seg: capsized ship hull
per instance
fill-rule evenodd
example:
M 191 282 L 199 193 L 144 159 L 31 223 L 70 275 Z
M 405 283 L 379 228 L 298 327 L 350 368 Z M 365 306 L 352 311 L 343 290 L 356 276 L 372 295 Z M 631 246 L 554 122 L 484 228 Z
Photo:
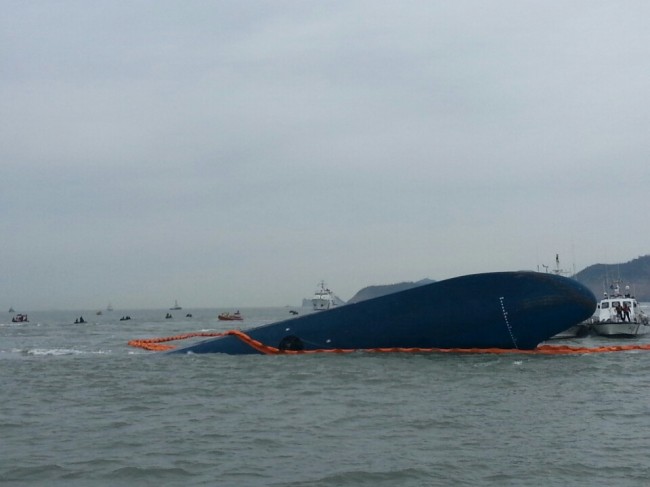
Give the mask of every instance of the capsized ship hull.
M 368 300 L 245 330 L 247 335 L 263 344 L 285 350 L 402 348 L 482 348 L 533 349 L 541 342 L 592 316 L 596 307 L 596 298 L 590 290 L 575 280 L 556 275 L 522 271 L 476 274 L 449 279 Z M 204 353 L 254 354 L 261 353 L 234 336 L 226 336 L 203 341 L 169 353 Z

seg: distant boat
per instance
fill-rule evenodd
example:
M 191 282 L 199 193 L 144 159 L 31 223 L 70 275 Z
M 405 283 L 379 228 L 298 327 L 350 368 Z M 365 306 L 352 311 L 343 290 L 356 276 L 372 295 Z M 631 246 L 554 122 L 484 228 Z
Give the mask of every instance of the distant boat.
M 234 313 L 230 313 L 228 312 L 219 314 L 218 319 L 222 321 L 241 321 L 244 319 L 241 315 L 239 310 L 238 310 Z
M 8 311 L 9 313 L 13 313 L 16 311 L 12 308 L 14 307 L 10 307 Z
M 572 326 L 550 338 L 551 339 L 560 339 L 583 338 L 588 336 L 591 328 L 591 319 L 587 319 L 587 320 Z
M 324 280 L 319 283 L 319 287 L 316 291 L 314 295 L 311 300 L 313 309 L 315 311 L 319 311 L 328 310 L 333 308 L 337 306 L 336 296 L 334 294 L 330 289 L 326 288 Z
M 26 314 L 17 314 L 12 318 L 12 322 L 15 323 L 22 323 L 29 322 L 28 317 Z
M 111 303 L 109 303 L 106 309 L 106 310 L 110 312 L 113 311 L 113 308 Z
M 175 300 L 175 302 L 174 306 L 169 309 L 172 310 L 181 310 L 182 308 L 183 307 L 179 306 L 177 300 Z

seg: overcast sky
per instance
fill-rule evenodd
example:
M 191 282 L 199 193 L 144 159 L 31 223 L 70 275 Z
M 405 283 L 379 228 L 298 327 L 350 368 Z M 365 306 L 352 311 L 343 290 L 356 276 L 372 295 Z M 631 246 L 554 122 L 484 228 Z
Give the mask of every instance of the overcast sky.
M 650 252 L 650 28 L 650 2 L 640 1 L 321 1 L 43 1 L 3 0 L 0 21 L 0 205 L 3 232 L 0 241 L 0 306 L 19 310 L 104 308 L 169 307 L 176 298 L 183 307 L 264 306 L 298 305 L 322 279 L 345 300 L 364 286 L 492 271 L 531 269 L 553 264 L 557 252 L 564 268 L 579 270 L 591 264 L 625 262 Z

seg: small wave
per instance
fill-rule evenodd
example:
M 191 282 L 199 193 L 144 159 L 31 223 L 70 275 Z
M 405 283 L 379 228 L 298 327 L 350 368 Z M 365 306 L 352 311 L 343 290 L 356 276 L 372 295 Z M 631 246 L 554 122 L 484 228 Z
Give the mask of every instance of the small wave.
M 147 480 L 155 479 L 168 481 L 174 478 L 188 478 L 196 475 L 184 468 L 176 467 L 143 467 L 129 466 L 116 469 L 106 475 L 106 478 L 113 480 L 118 480 L 126 482 L 137 482 Z
M 111 351 L 87 351 L 75 349 L 58 348 L 52 349 L 43 349 L 35 348 L 37 349 L 17 350 L 14 351 L 19 352 L 25 355 L 34 356 L 56 356 L 79 355 L 100 355 L 109 354 Z
M 45 355 L 73 355 L 85 353 L 79 350 L 71 349 L 30 349 L 21 351 L 26 355 L 32 355 L 36 356 Z
M 19 482 L 32 481 L 51 480 L 55 478 L 59 478 L 66 473 L 66 469 L 59 465 L 53 464 L 48 465 L 30 466 L 19 466 L 3 471 L 3 481 L 15 481 Z
M 392 471 L 380 472 L 376 472 L 357 470 L 336 472 L 319 479 L 310 481 L 300 481 L 277 484 L 289 487 L 294 485 L 303 487 L 314 486 L 334 486 L 339 487 L 345 485 L 363 486 L 394 485 L 410 485 L 415 482 L 418 485 L 426 485 L 433 480 L 430 475 L 422 469 L 412 468 L 405 468 Z

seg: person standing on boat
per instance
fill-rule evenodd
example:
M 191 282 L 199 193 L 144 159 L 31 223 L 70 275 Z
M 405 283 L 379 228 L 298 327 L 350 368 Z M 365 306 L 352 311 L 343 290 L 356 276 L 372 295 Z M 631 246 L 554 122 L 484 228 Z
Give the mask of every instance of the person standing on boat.
M 631 321 L 630 316 L 630 309 L 627 302 L 624 302 L 622 310 L 623 314 L 623 321 L 627 320 L 629 322 Z
M 621 320 L 621 321 L 625 321 L 623 319 L 623 309 L 618 301 L 615 307 L 617 315 L 617 318 Z

